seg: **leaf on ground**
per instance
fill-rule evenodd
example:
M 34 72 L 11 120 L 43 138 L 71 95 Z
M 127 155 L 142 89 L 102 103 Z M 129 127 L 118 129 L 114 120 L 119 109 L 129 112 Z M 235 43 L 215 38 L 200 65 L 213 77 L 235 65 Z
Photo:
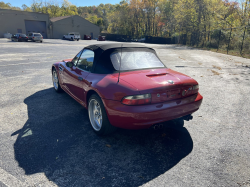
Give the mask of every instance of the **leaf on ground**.
M 112 146 L 108 144 L 105 144 L 107 145 L 105 146 L 110 148 Z
M 220 73 L 213 70 L 211 70 L 214 74 L 215 75 L 220 75 Z
M 219 70 L 221 70 L 221 67 L 213 65 L 213 67 Z

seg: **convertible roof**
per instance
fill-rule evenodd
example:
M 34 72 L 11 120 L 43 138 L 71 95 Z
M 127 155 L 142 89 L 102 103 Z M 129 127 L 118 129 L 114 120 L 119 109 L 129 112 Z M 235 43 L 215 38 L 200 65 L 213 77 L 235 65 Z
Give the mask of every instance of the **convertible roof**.
M 110 43 L 108 44 L 98 44 L 87 46 L 86 48 L 92 49 L 94 51 L 100 49 L 104 51 L 109 50 L 107 49 L 122 48 L 145 48 L 152 49 L 152 48 L 144 46 L 145 45 L 135 44 L 131 44 L 115 43 Z
M 152 52 L 157 55 L 154 49 L 147 47 L 143 45 L 137 44 L 133 44 L 115 43 L 108 43 L 104 44 L 98 44 L 92 45 L 85 47 L 85 49 L 89 49 L 94 51 L 95 55 L 92 73 L 98 73 L 105 74 L 112 73 L 116 71 L 111 61 L 110 56 L 113 52 L 137 51 L 148 51 Z

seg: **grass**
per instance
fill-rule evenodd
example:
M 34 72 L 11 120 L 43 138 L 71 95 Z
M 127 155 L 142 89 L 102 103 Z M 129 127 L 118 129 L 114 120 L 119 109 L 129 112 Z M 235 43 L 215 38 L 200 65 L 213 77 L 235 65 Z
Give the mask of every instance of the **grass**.
M 241 54 L 243 55 L 240 54 L 239 50 L 229 50 L 228 53 L 228 55 L 230 55 L 242 57 L 249 59 L 250 59 L 250 51 L 249 54 L 245 53 Z M 217 51 L 218 50 L 214 48 L 210 48 L 202 47 L 204 48 L 200 48 L 204 50 L 209 50 L 209 51 L 221 53 L 223 54 L 227 54 L 227 50 L 225 49 L 220 49 Z

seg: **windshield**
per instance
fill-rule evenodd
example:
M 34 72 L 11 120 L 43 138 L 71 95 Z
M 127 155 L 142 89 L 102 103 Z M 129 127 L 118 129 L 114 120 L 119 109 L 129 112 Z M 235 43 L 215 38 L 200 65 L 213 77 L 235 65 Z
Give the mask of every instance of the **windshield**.
M 163 64 L 154 53 L 150 52 L 142 51 L 135 51 L 133 52 L 122 52 L 122 60 L 121 57 L 121 52 L 118 52 L 112 53 L 110 57 L 113 65 L 116 70 L 118 70 L 120 69 L 121 71 L 132 70 L 150 68 L 154 68 L 165 67 Z M 120 68 L 120 58 L 122 62 Z

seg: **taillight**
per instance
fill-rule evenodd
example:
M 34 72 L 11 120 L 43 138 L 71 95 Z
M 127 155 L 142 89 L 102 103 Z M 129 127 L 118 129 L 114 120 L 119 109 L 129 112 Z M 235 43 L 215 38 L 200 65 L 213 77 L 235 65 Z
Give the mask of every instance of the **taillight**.
M 33 37 L 32 37 L 33 39 L 35 38 Z
M 21 38 L 20 35 L 19 38 Z
M 195 90 L 199 89 L 199 85 L 195 85 L 194 87 L 193 85 L 193 90 Z
M 126 105 L 139 105 L 150 104 L 151 102 L 151 94 L 145 94 L 141 95 L 137 95 L 124 97 L 122 100 L 122 103 Z
M 186 96 L 192 94 L 198 93 L 199 85 L 195 85 L 193 86 L 188 88 L 182 91 L 182 96 Z

